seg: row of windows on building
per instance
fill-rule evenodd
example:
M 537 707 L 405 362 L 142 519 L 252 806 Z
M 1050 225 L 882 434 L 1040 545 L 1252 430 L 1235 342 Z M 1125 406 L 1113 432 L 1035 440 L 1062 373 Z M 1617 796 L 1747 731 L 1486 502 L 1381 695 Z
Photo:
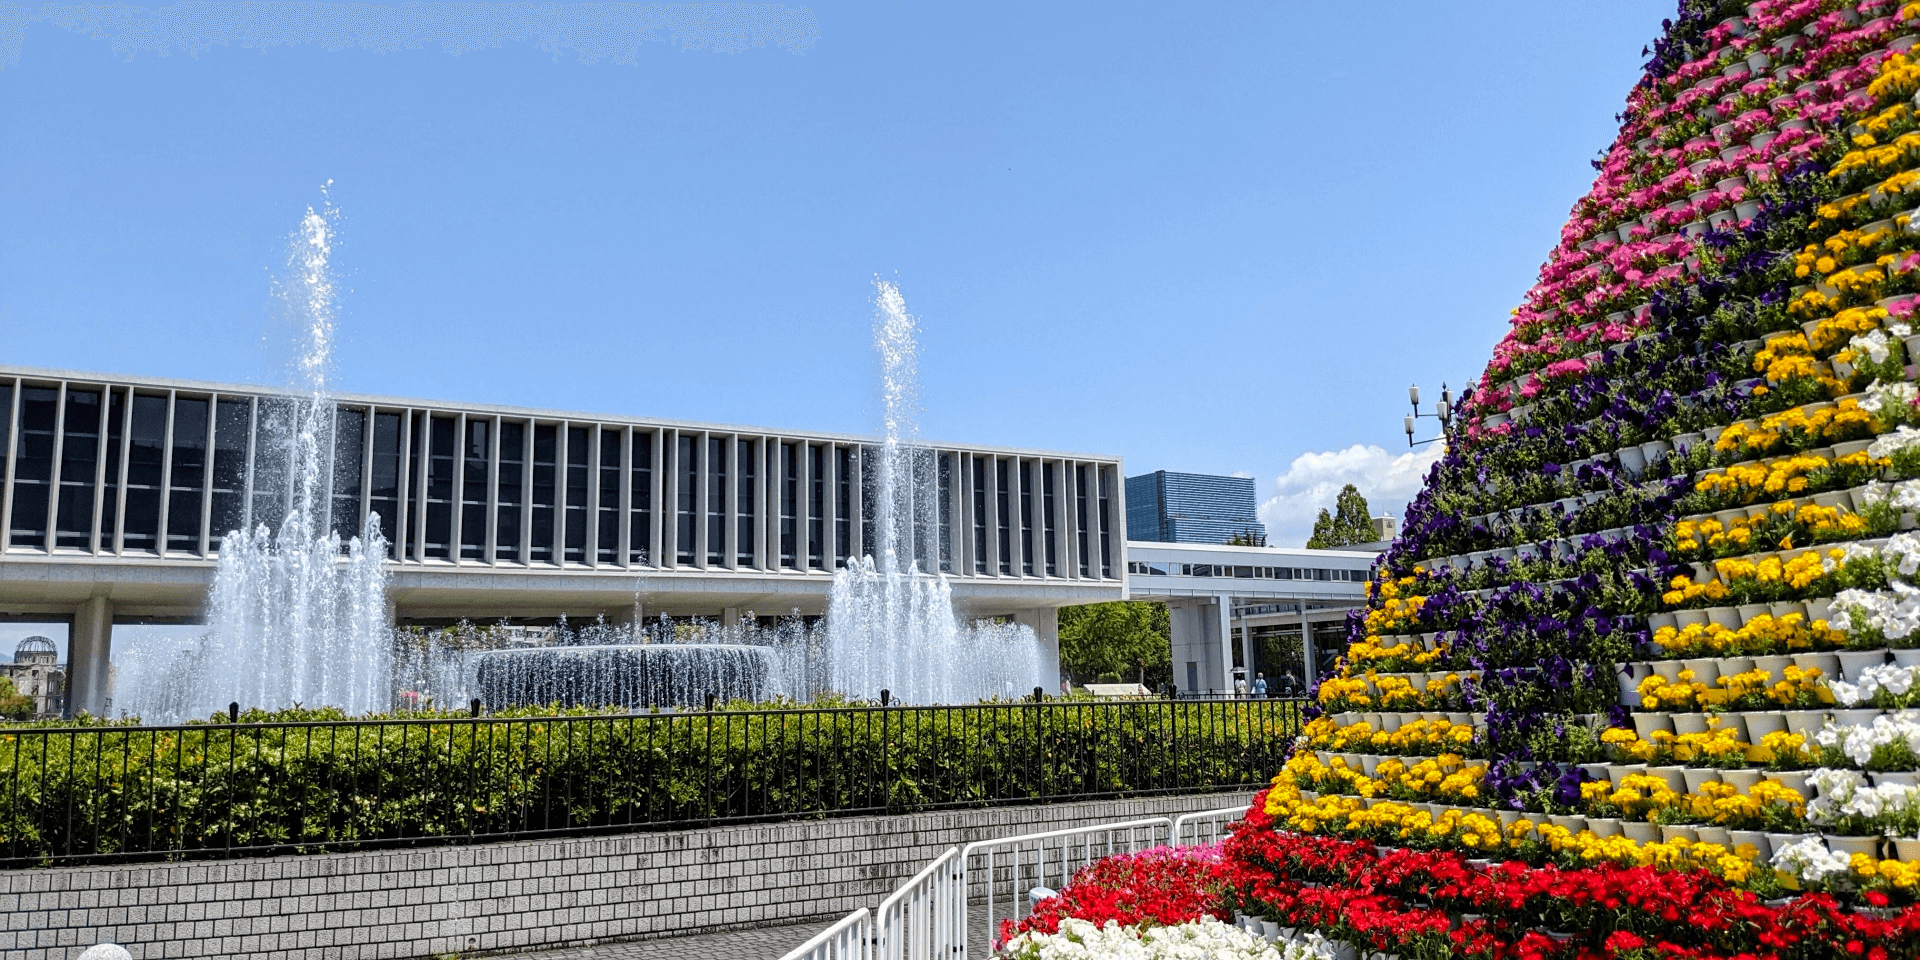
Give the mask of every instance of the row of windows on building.
M 330 426 L 333 455 L 323 523 L 346 539 L 360 532 L 362 519 L 375 514 L 396 559 L 630 566 L 825 570 L 875 552 L 874 450 L 858 443 L 710 434 L 612 424 L 558 422 L 340 405 Z M 211 557 L 228 531 L 285 518 L 296 483 L 284 455 L 301 410 L 291 398 L 220 395 L 199 397 L 124 387 L 0 383 L 0 451 L 7 451 L 6 548 L 110 553 L 145 551 Z M 1115 464 L 941 451 L 921 455 L 913 468 L 924 489 L 938 489 L 910 550 L 923 569 L 1020 576 L 1113 577 Z
M 1219 565 L 1134 561 L 1128 561 L 1128 573 L 1139 576 L 1179 576 L 1219 578 L 1326 581 L 1331 582 L 1365 582 L 1369 573 L 1364 570 L 1333 568 L 1306 568 L 1239 565 Z

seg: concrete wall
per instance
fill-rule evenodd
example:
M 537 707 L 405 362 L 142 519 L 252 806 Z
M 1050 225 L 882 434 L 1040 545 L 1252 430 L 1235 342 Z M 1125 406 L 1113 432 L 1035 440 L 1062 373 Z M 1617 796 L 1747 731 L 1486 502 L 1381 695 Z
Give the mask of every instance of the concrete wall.
M 721 929 L 834 918 L 881 899 L 946 848 L 981 839 L 1243 805 L 1246 793 L 983 809 L 407 850 L 167 864 L 0 871 L 0 955 L 15 960 L 70 960 L 91 944 L 110 941 L 126 946 L 135 958 L 216 957 L 285 960 L 352 960 L 518 951 L 619 940 L 652 939 Z

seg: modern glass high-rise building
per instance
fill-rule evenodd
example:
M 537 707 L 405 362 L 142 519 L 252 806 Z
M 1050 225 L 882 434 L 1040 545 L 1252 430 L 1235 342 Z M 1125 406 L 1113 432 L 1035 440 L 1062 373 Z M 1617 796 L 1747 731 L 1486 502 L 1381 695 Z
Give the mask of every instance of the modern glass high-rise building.
M 1256 543 L 1264 543 L 1264 528 L 1257 515 L 1256 489 L 1254 479 L 1162 471 L 1126 478 L 1127 521 L 1130 540 L 1219 544 L 1251 536 Z

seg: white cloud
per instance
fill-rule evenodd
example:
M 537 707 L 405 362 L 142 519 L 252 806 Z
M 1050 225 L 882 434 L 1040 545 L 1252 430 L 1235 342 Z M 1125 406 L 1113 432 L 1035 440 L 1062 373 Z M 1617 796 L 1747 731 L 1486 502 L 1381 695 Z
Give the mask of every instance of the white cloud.
M 1387 512 L 1400 517 L 1407 502 L 1417 494 L 1431 466 L 1445 454 L 1439 443 L 1395 456 L 1379 446 L 1357 444 L 1344 450 L 1305 453 L 1296 458 L 1274 481 L 1274 494 L 1262 503 L 1259 513 L 1268 530 L 1270 542 L 1280 546 L 1301 546 L 1311 536 L 1313 524 L 1320 508 L 1333 509 L 1341 487 L 1351 482 L 1367 500 L 1375 516 Z

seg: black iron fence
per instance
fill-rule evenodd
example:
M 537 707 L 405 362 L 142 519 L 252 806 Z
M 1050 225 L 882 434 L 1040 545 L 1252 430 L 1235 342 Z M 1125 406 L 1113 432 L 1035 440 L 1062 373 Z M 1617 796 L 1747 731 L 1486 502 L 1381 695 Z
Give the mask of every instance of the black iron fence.
M 594 715 L 194 724 L 179 726 L 0 727 L 0 866 L 254 855 L 606 832 L 707 824 L 1257 788 L 1277 771 L 1299 729 L 1302 701 L 1282 698 L 1200 701 L 1059 702 L 928 707 L 879 707 Z

